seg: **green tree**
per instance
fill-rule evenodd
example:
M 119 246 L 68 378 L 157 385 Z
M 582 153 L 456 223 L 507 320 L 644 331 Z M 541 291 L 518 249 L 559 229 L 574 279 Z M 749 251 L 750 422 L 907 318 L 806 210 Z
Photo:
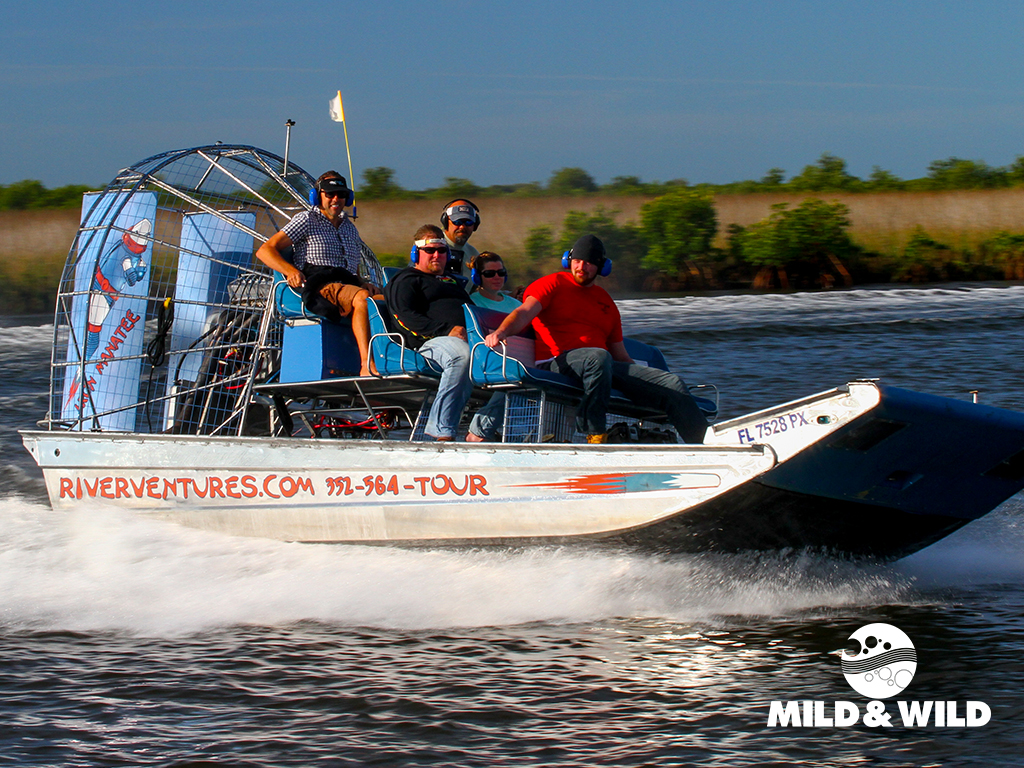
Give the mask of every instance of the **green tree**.
M 929 188 L 941 190 L 998 188 L 1009 186 L 1011 182 L 1010 173 L 1004 169 L 991 167 L 983 161 L 974 161 L 953 157 L 943 160 L 933 161 L 928 168 Z
M 465 198 L 467 197 L 472 198 L 478 196 L 483 189 L 471 181 L 467 179 L 455 177 L 446 177 L 444 185 L 437 190 L 438 196 L 446 199 Z
M 528 229 L 524 244 L 524 248 L 526 259 L 525 274 L 515 276 L 517 280 L 526 283 L 530 282 L 556 267 L 556 260 L 559 254 L 552 227 L 544 225 Z
M 841 259 L 857 251 L 847 232 L 850 223 L 849 209 L 841 203 L 827 203 L 819 199 L 808 199 L 792 210 L 787 203 L 774 204 L 769 217 L 748 227 L 737 236 L 740 253 L 747 262 L 762 269 L 754 280 L 754 287 L 770 287 L 772 275 L 778 275 L 780 286 L 790 288 L 789 274 L 796 276 L 795 288 L 803 284 L 829 287 L 834 283 L 836 273 L 847 286 L 853 281 Z
M 394 199 L 402 196 L 404 192 L 403 188 L 394 181 L 395 170 L 385 167 L 366 168 L 362 173 L 363 185 L 359 192 L 361 198 L 369 200 L 381 200 Z
M 708 254 L 717 230 L 717 217 L 712 198 L 709 194 L 680 188 L 661 196 L 645 204 L 641 209 L 641 229 L 648 247 L 642 263 L 644 267 L 666 273 L 676 273 L 683 269 L 687 260 Z
M 82 202 L 82 195 L 91 188 L 84 185 L 67 185 L 49 190 L 38 180 L 23 180 L 6 186 L 0 185 L 0 210 L 50 209 L 79 207 Z
M 601 191 L 606 191 L 613 194 L 626 195 L 630 195 L 641 194 L 646 191 L 646 186 L 639 176 L 615 176 L 609 184 L 603 186 Z
M 547 187 L 548 192 L 553 195 L 564 196 L 587 194 L 596 192 L 598 188 L 592 176 L 581 168 L 567 167 L 558 170 L 553 173 Z
M 619 212 L 598 207 L 593 213 L 571 211 L 567 214 L 557 243 L 556 253 L 560 254 L 570 249 L 583 234 L 592 234 L 599 238 L 605 246 L 608 257 L 613 260 L 614 268 L 609 282 L 622 289 L 635 290 L 641 287 L 647 274 L 641 264 L 647 246 L 640 230 L 636 225 L 629 223 L 619 226 L 613 217 Z
M 776 188 L 782 186 L 785 182 L 785 172 L 782 168 L 772 167 L 768 171 L 760 181 L 760 184 L 766 187 Z
M 904 182 L 900 178 L 889 171 L 883 169 L 879 166 L 875 165 L 866 183 L 867 187 L 874 191 L 880 191 L 897 190 L 903 188 Z
M 816 164 L 806 166 L 801 173 L 790 180 L 789 186 L 794 189 L 804 191 L 837 191 L 854 189 L 861 183 L 859 179 L 847 172 L 845 160 L 829 153 L 823 153 Z

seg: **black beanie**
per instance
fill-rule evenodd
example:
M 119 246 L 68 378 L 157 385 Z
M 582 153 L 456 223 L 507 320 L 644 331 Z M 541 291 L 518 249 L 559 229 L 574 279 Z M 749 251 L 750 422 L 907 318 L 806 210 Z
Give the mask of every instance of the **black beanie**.
M 577 259 L 591 263 L 598 267 L 602 267 L 606 259 L 606 253 L 605 248 L 601 240 L 593 235 L 587 234 L 579 238 L 575 243 L 570 253 L 570 259 Z

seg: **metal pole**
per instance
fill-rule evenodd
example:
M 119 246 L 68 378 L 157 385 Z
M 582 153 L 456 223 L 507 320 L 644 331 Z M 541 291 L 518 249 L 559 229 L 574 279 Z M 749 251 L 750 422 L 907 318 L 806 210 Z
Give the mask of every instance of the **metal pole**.
M 288 119 L 285 124 L 286 126 L 286 138 L 283 168 L 283 177 L 287 178 L 288 172 L 288 161 L 290 145 L 290 135 L 291 129 L 295 124 L 294 120 Z

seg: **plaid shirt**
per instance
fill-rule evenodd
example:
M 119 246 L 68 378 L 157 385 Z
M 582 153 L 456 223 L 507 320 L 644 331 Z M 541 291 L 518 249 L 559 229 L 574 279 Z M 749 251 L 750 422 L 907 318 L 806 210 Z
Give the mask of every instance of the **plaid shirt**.
M 353 274 L 358 276 L 362 249 L 362 241 L 355 226 L 345 214 L 336 228 L 318 208 L 310 211 L 297 214 L 283 229 L 293 243 L 294 249 L 293 263 L 298 270 L 303 270 L 306 264 L 327 267 L 343 267 Z

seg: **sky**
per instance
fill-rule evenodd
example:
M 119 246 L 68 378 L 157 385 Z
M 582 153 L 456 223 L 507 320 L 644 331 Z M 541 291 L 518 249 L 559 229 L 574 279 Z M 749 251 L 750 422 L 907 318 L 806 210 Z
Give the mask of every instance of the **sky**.
M 250 144 L 284 155 L 285 120 L 294 120 L 289 159 L 314 175 L 332 167 L 349 176 L 342 125 L 329 120 L 328 101 L 342 91 L 357 192 L 363 169 L 392 167 L 397 182 L 410 190 L 441 186 L 447 177 L 467 178 L 482 186 L 546 180 L 560 167 L 582 167 L 602 184 L 617 176 L 718 183 L 760 178 L 774 166 L 793 176 L 827 152 L 846 159 L 850 173 L 865 179 L 876 165 L 905 179 L 925 176 L 930 162 L 956 156 L 1002 167 L 1024 154 L 1024 2 L 920 0 L 718 0 L 543 2 L 377 0 L 373 2 L 164 1 L 32 3 L 0 0 L 0 184 L 35 178 L 50 187 L 71 184 L 104 185 L 122 169 L 159 152 L 211 143 Z

